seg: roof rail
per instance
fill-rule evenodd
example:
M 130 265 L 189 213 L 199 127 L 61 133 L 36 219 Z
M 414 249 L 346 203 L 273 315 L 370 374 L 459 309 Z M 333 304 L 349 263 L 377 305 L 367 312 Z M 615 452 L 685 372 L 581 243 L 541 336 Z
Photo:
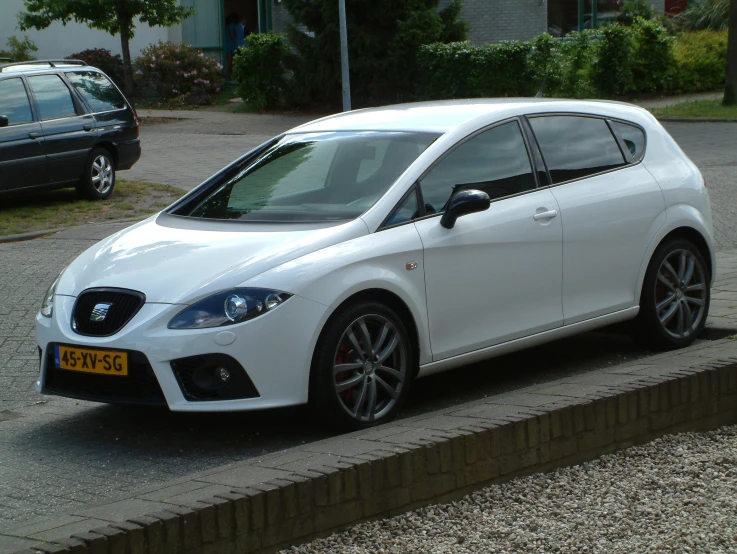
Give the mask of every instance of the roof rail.
M 50 67 L 57 67 L 57 65 L 76 65 L 85 66 L 88 64 L 82 60 L 68 59 L 51 59 L 49 60 L 32 60 L 21 62 L 13 62 L 8 60 L 13 63 L 3 64 L 3 68 L 10 67 L 15 67 L 27 65 L 42 65 L 46 64 Z M 1 60 L 6 60 L 3 57 Z

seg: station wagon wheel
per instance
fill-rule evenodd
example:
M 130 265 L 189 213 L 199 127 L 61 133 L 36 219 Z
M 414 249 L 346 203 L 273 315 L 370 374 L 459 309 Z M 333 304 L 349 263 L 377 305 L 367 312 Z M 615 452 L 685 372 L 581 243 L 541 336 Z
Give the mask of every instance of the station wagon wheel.
M 647 346 L 663 349 L 679 348 L 690 344 L 698 335 L 704 327 L 710 302 L 709 275 L 706 265 L 698 249 L 689 241 L 682 239 L 675 239 L 660 246 L 653 255 L 646 275 L 641 297 L 640 310 L 636 323 L 638 340 Z
M 83 196 L 92 199 L 104 199 L 110 196 L 114 188 L 116 175 L 115 168 L 115 163 L 113 158 L 109 151 L 103 148 L 96 148 L 91 153 L 86 164 L 82 179 L 78 188 L 78 192 Z
M 389 420 L 395 415 L 408 393 L 413 372 L 414 356 L 406 329 L 400 318 L 390 308 L 378 303 L 367 303 L 350 308 L 333 319 L 326 328 L 316 354 L 313 366 L 311 402 L 331 426 L 354 429 L 369 427 Z

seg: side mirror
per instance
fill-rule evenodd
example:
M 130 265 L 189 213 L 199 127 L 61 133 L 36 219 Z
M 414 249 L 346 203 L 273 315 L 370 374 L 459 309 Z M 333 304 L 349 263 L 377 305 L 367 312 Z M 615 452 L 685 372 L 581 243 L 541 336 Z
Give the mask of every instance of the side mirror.
M 487 210 L 490 205 L 490 199 L 487 193 L 477 190 L 463 190 L 453 195 L 450 199 L 446 209 L 440 221 L 440 225 L 447 229 L 453 228 L 458 217 Z
M 0 128 L 3 127 L 7 127 L 9 124 L 9 120 L 7 116 L 1 115 L 0 116 Z

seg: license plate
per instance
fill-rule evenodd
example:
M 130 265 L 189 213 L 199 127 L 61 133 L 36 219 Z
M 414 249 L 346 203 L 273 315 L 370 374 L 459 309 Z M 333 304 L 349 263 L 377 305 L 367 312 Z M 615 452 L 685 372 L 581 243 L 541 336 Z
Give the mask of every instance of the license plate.
M 128 375 L 128 354 L 125 352 L 76 348 L 58 345 L 55 345 L 55 366 L 60 369 L 98 374 L 124 376 Z

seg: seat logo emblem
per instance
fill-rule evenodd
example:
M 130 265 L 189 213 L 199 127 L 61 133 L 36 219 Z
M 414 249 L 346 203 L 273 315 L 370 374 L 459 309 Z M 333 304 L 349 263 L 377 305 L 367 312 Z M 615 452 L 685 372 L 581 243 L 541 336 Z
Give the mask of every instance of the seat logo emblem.
M 90 316 L 90 321 L 97 322 L 103 322 L 106 318 L 110 309 L 113 305 L 113 303 L 99 303 L 95 305 Z

